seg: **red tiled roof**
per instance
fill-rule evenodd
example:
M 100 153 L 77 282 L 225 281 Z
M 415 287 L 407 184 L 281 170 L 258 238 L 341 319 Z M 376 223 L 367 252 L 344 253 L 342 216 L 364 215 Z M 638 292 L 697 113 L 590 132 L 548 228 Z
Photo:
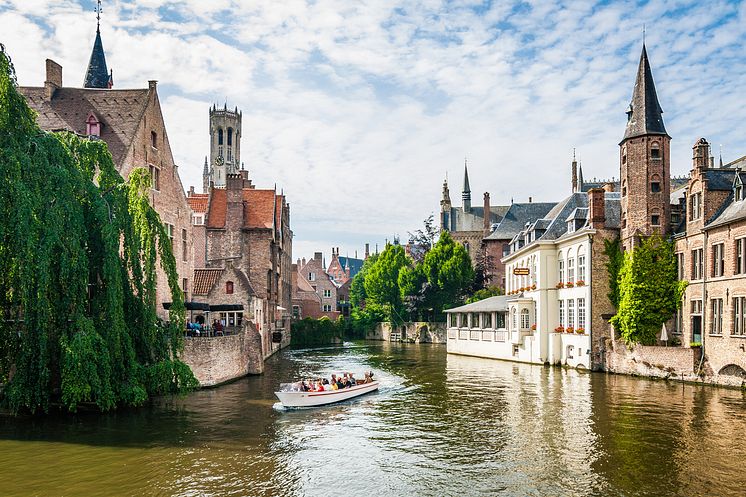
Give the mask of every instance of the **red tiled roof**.
M 38 113 L 37 120 L 40 127 L 47 131 L 67 130 L 82 135 L 86 134 L 86 119 L 91 111 L 102 123 L 100 138 L 106 142 L 116 167 L 120 168 L 125 155 L 134 138 L 148 103 L 149 89 L 114 90 L 110 89 L 56 88 L 51 101 L 46 98 L 46 90 L 42 87 L 19 87 L 20 93 L 24 95 L 29 106 Z
M 275 211 L 273 199 L 275 199 L 277 193 L 273 190 L 243 189 L 244 209 L 244 226 L 248 228 L 273 228 L 273 216 Z
M 207 212 L 209 196 L 208 194 L 198 194 L 194 193 L 187 197 L 187 200 L 192 210 L 196 213 L 203 213 Z
M 210 290 L 221 277 L 223 269 L 194 269 L 193 290 L 193 295 L 208 295 Z
M 225 227 L 227 204 L 226 191 L 222 189 L 212 189 L 209 199 L 209 206 L 207 224 L 208 228 L 221 228 Z

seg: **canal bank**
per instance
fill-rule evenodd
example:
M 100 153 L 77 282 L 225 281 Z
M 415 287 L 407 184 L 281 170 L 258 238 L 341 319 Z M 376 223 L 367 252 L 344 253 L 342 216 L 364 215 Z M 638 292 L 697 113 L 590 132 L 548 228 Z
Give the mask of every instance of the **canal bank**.
M 145 495 L 384 496 L 502 495 L 681 496 L 740 495 L 744 479 L 740 462 L 746 458 L 746 448 L 738 442 L 746 431 L 746 399 L 740 391 L 645 380 L 628 376 L 589 374 L 576 371 L 450 355 L 439 345 L 358 342 L 339 347 L 282 351 L 267 360 L 264 375 L 247 377 L 220 387 L 198 391 L 183 397 L 163 398 L 144 408 L 99 415 L 0 418 L 0 487 L 4 496 L 51 495 Z M 320 409 L 285 411 L 277 408 L 273 390 L 290 378 L 373 369 L 381 383 L 381 391 L 352 402 Z M 354 474 L 323 470 L 336 464 L 354 469 Z

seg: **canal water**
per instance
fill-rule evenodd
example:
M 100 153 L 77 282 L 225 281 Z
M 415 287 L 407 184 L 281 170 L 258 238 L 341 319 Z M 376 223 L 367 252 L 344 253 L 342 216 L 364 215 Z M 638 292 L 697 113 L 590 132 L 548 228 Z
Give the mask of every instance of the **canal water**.
M 268 361 L 266 374 L 178 398 L 163 399 L 148 407 L 102 415 L 55 416 L 44 418 L 0 418 L 0 496 L 171 496 L 514 496 L 743 496 L 746 492 L 746 394 L 738 391 L 446 355 L 444 346 L 377 343 L 348 343 L 344 347 L 284 351 Z M 379 392 L 343 404 L 313 409 L 286 411 L 277 406 L 272 390 L 287 379 L 346 371 L 360 372 L 373 369 L 382 385 Z

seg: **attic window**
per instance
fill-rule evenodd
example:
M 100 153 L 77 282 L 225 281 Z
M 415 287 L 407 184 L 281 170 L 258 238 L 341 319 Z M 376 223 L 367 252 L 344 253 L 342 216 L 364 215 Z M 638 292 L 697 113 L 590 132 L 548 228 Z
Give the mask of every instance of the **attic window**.
M 152 148 L 157 149 L 157 134 L 155 131 L 151 131 L 151 144 Z
M 90 112 L 86 120 L 86 134 L 90 137 L 100 137 L 101 127 L 100 123 L 96 117 Z
M 231 281 L 227 281 L 225 287 L 225 293 L 228 294 L 233 294 L 234 292 L 234 283 Z

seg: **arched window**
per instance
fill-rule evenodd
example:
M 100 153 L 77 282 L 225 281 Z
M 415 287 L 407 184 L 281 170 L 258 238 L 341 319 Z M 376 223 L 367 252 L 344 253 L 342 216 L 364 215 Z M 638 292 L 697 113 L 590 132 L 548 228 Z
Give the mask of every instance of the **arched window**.
M 661 155 L 660 146 L 658 142 L 653 142 L 651 146 L 651 151 L 650 149 L 652 159 L 660 159 Z
M 572 250 L 569 250 L 567 257 L 567 283 L 574 283 L 575 279 L 575 259 Z
M 218 145 L 223 145 L 223 130 L 224 129 L 220 128 L 218 130 Z
M 657 193 L 661 192 L 661 179 L 659 175 L 658 174 L 654 174 L 651 178 L 650 188 L 652 193 Z
M 521 312 L 521 328 L 522 330 L 526 330 L 530 328 L 530 317 L 529 310 L 527 309 L 522 309 Z
M 228 294 L 233 294 L 234 292 L 234 283 L 231 281 L 227 281 L 225 285 L 225 293 Z

